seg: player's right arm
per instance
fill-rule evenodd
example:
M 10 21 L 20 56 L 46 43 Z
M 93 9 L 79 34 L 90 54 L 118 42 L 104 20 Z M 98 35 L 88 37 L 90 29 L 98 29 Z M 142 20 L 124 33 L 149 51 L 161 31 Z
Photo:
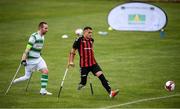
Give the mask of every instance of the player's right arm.
M 77 49 L 79 49 L 80 37 L 78 37 L 74 42 L 73 46 L 70 52 L 68 63 L 68 66 L 70 66 L 74 67 L 75 66 L 74 61 L 74 60 L 76 53 Z
M 74 67 L 75 66 L 74 62 L 74 58 L 76 54 L 76 49 L 72 48 L 70 52 L 69 59 L 68 66 Z

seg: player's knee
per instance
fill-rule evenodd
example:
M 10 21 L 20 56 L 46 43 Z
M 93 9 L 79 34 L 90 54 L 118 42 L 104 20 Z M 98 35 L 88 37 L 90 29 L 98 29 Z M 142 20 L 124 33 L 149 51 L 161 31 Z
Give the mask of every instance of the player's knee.
M 44 74 L 48 74 L 48 69 L 43 69 L 40 71 Z
M 98 71 L 96 74 L 97 78 L 98 77 L 104 73 L 102 71 Z

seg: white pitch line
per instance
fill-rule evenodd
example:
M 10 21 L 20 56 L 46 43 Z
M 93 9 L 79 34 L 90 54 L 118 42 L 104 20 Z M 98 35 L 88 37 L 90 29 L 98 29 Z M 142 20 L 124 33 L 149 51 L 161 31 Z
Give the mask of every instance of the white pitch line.
M 168 98 L 178 96 L 180 96 L 180 94 L 176 94 L 174 95 L 164 96 L 160 97 L 156 97 L 152 98 L 142 99 L 130 102 L 120 104 L 116 105 L 109 106 L 102 108 L 104 109 L 115 108 L 119 107 L 133 104 L 142 102 L 155 100 Z

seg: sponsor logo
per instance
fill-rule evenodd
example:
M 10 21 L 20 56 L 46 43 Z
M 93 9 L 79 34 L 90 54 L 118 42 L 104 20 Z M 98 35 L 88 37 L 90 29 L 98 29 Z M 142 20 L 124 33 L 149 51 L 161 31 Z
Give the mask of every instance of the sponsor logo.
M 91 49 L 93 48 L 84 48 L 86 50 Z
M 128 17 L 128 24 L 144 24 L 146 20 L 146 16 L 141 14 L 129 14 Z

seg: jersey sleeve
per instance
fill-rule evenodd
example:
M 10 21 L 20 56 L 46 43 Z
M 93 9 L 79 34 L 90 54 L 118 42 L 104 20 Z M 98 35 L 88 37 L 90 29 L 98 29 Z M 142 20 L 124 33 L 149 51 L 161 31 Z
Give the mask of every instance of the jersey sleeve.
M 74 49 L 79 49 L 80 42 L 80 38 L 78 38 L 74 41 L 73 46 Z
M 92 37 L 92 41 L 94 44 L 94 39 Z
M 30 36 L 28 43 L 28 44 L 32 46 L 35 42 L 35 36 Z

